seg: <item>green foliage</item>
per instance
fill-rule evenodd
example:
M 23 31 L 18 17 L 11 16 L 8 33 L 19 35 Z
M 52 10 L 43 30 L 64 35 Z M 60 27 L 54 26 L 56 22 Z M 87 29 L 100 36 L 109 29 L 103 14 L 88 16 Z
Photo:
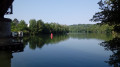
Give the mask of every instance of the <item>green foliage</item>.
M 43 34 L 50 34 L 48 33 L 61 34 L 68 33 L 69 31 L 69 27 L 66 25 L 61 25 L 57 23 L 45 23 L 41 20 L 36 21 L 35 19 L 31 19 L 29 22 L 29 26 L 27 28 L 27 25 L 24 20 L 19 21 L 21 22 L 15 22 L 19 20 L 16 19 L 12 21 L 11 24 L 11 31 L 14 32 L 22 31 L 26 34 L 36 35 Z
M 45 23 L 45 26 L 44 33 L 49 33 L 62 34 L 70 32 L 69 31 L 69 27 L 66 25 L 61 25 L 57 23 Z
M 17 25 L 19 23 L 18 19 L 15 18 L 12 22 L 13 22 Z
M 106 23 L 111 25 L 120 24 L 120 18 L 119 20 L 120 16 L 120 0 L 103 0 L 102 2 L 102 0 L 97 4 L 99 4 L 101 12 L 96 13 L 91 20 L 94 21 L 101 21 L 102 23 Z
M 100 7 L 99 9 L 102 11 L 96 13 L 91 20 L 92 21 L 96 22 L 101 21 L 102 24 L 106 24 L 113 25 L 115 26 L 114 31 L 119 32 L 120 32 L 120 0 L 102 0 L 98 3 Z M 118 29 L 119 27 L 119 31 Z M 117 29 L 117 30 L 116 31 L 116 29 Z
M 21 20 L 19 24 L 17 26 L 19 31 L 23 31 L 27 29 L 27 25 L 24 20 Z
M 23 31 L 25 33 L 29 32 L 26 30 L 28 30 L 26 22 L 23 20 L 20 21 L 21 22 L 16 22 L 15 20 L 19 21 L 17 19 L 16 19 L 12 21 L 11 24 L 11 31 L 14 32 Z
M 30 34 L 36 34 L 37 30 L 37 23 L 35 19 L 31 19 L 29 22 L 29 24 Z
M 57 33 L 57 34 L 60 33 L 68 33 L 69 29 L 70 28 L 66 25 L 61 25 L 57 23 L 50 23 L 49 25 L 50 29 L 49 27 L 50 31 L 50 32 Z
M 51 32 L 51 28 L 49 23 L 45 23 L 45 27 L 43 31 L 45 34 L 46 32 L 46 34 Z
M 11 31 L 13 32 L 14 30 L 14 32 L 18 31 L 17 28 L 16 24 L 13 22 L 11 22 Z
M 43 21 L 42 20 L 38 20 L 37 23 L 37 33 L 42 33 L 44 29 L 45 26 Z
M 108 24 L 104 25 L 94 24 L 80 24 L 76 25 L 71 25 L 69 26 L 69 30 L 70 32 L 74 32 L 87 33 L 111 33 L 113 28 L 113 26 L 109 26 Z

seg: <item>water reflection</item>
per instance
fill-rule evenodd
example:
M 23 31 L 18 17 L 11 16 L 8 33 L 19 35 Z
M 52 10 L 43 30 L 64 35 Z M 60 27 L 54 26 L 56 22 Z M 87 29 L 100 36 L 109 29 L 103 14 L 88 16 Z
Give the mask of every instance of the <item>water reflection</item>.
M 23 46 L 22 40 L 20 39 L 15 39 L 7 38 L 3 38 L 5 39 L 0 39 L 0 67 L 11 67 L 11 59 L 13 58 L 12 54 L 18 52 L 23 52 L 24 47 Z
M 53 35 L 51 40 L 51 35 L 46 35 L 32 36 L 28 36 L 24 37 L 24 40 L 23 38 L 24 41 L 23 40 L 24 45 L 24 46 L 28 45 L 29 42 L 29 45 L 30 49 L 36 50 L 34 49 L 39 48 L 41 48 L 45 45 L 52 44 L 56 44 L 62 41 L 64 41 L 70 38 L 71 36 L 71 38 L 80 39 L 90 39 L 94 38 L 95 39 L 108 40 L 112 39 L 112 38 L 111 34 L 107 35 L 103 34 L 88 34 L 82 33 L 84 34 L 73 34 L 59 35 L 54 35 L 54 38 Z
M 107 63 L 112 66 L 116 67 L 120 67 L 120 38 L 118 37 L 116 37 L 111 40 L 103 42 L 99 45 L 103 46 L 105 49 L 105 50 L 109 51 L 113 51 L 111 52 L 114 54 L 110 55 L 110 57 L 108 61 L 104 61 Z
M 92 55 L 92 54 L 80 51 L 79 50 L 80 49 L 84 51 L 88 51 L 82 47 L 88 48 L 87 47 L 89 46 L 89 48 L 97 48 L 96 46 L 98 43 L 99 42 L 93 43 L 91 43 L 96 45 L 91 45 L 91 46 L 86 43 L 84 43 L 85 45 L 82 45 L 82 43 L 78 41 L 81 41 L 79 40 L 75 40 L 76 39 L 82 39 L 82 42 L 87 42 L 89 41 L 87 40 L 84 39 L 92 39 L 109 40 L 113 38 L 112 37 L 111 35 L 99 34 L 67 34 L 65 35 L 54 35 L 54 36 L 51 40 L 51 36 L 49 35 L 30 36 L 27 36 L 22 39 L 0 39 L 0 67 L 11 67 L 11 59 L 13 59 L 12 62 L 13 66 L 20 63 L 19 62 L 18 60 L 23 59 L 27 59 L 27 60 L 23 60 L 24 64 L 28 65 L 27 64 L 26 62 L 30 63 L 33 65 L 37 64 L 40 65 L 40 63 L 44 65 L 46 65 L 46 62 L 50 63 L 47 65 L 51 65 L 52 63 L 52 62 L 57 64 L 60 65 L 59 61 L 60 62 L 64 65 L 66 65 L 70 66 L 69 63 L 73 60 L 75 61 L 75 59 L 82 62 L 82 56 L 87 60 L 87 61 L 88 62 L 84 61 L 85 63 L 89 63 L 90 58 L 88 56 L 94 56 L 94 54 Z M 102 43 L 101 46 L 104 46 L 106 50 L 110 50 L 113 51 L 113 55 L 110 56 L 110 58 L 111 60 L 105 62 L 108 63 L 113 64 L 113 62 L 117 64 L 120 56 L 119 52 L 120 54 L 119 48 L 117 48 L 120 43 L 115 46 L 111 45 L 107 45 L 111 43 L 115 44 L 116 42 L 116 40 L 120 41 L 120 39 L 118 38 L 114 38 L 112 42 L 109 41 L 105 42 Z M 55 45 L 59 43 L 60 45 L 59 46 L 53 47 L 49 46 L 49 47 L 43 49 L 44 50 L 35 50 L 38 48 L 43 48 L 43 46 L 48 45 Z M 76 65 L 77 62 L 73 62 L 71 65 Z M 78 47 L 78 51 L 76 49 L 72 49 L 73 46 L 73 48 Z M 59 42 L 62 42 L 64 41 L 64 43 L 63 45 Z M 58 59 L 56 62 L 52 59 Z M 16 55 L 15 53 L 19 53 L 17 52 L 22 52 Z M 95 41 L 100 41 L 98 40 L 92 40 L 94 42 Z M 44 52 L 45 49 L 49 52 Z M 35 63 L 32 61 L 35 61 L 39 63 Z M 29 59 L 30 60 L 31 58 L 31 61 L 26 61 Z M 67 45 L 63 47 L 65 43 Z M 116 59 L 118 60 L 116 61 L 112 61 Z M 71 41 L 74 39 L 73 43 Z M 37 59 L 32 59 L 34 57 Z M 70 59 L 68 59 L 72 57 L 72 60 Z M 33 56 L 30 54 L 34 54 Z M 22 56 L 20 55 L 24 55 L 24 57 Z M 91 61 L 95 59 L 91 59 Z M 80 66 L 79 62 L 78 65 L 79 66 Z M 98 51 L 95 49 L 94 49 L 94 50 Z M 64 60 L 64 61 L 62 60 L 63 58 Z M 86 45 L 87 45 L 88 46 L 84 46 Z M 32 52 L 30 51 L 33 50 Z M 47 50 L 52 50 L 50 51 Z M 40 60 L 35 60 L 38 59 Z M 91 40 L 89 40 L 90 42 Z M 115 42 L 113 42 L 114 40 Z M 88 44 L 90 44 L 89 42 Z M 96 59 L 95 61 L 97 61 Z M 32 65 L 31 67 L 33 67 Z M 76 46 L 75 44 L 76 43 Z M 38 52 L 40 53 L 37 53 Z M 104 60 L 103 61 L 104 63 Z M 82 64 L 81 65 L 82 67 Z
M 112 34 L 104 34 L 100 33 L 102 34 L 98 33 L 70 33 L 69 36 L 76 39 L 76 38 L 79 39 L 96 39 L 105 40 L 109 40 L 113 38 Z
M 63 41 L 67 40 L 69 37 L 68 35 L 54 35 L 54 39 L 53 37 L 52 40 L 50 35 L 43 35 L 39 36 L 32 36 L 28 38 L 29 37 L 25 38 L 30 40 L 28 40 L 29 46 L 30 48 L 34 50 L 34 49 L 38 48 L 42 48 L 44 45 L 53 44 Z
M 31 37 L 27 36 L 22 39 L 16 39 L 18 38 L 13 39 L 9 38 L 4 39 L 0 39 L 0 67 L 11 67 L 11 59 L 14 58 L 13 55 L 13 53 L 23 52 L 25 47 L 29 44 L 30 49 L 36 50 L 34 49 L 39 48 L 41 48 L 45 45 L 58 43 L 62 41 L 66 40 L 70 37 L 67 35 L 54 35 L 54 37 L 51 41 L 51 37 L 48 35 L 43 35 L 39 36 L 29 36 Z

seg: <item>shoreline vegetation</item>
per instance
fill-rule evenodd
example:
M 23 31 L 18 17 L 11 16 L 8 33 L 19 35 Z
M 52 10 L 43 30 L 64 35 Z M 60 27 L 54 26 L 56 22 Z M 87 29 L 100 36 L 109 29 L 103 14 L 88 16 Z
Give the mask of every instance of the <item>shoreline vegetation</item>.
M 41 20 L 37 20 L 37 22 L 35 19 L 31 19 L 29 22 L 29 24 L 25 24 L 27 23 L 23 20 L 19 21 L 15 18 L 11 23 L 11 31 L 14 32 L 23 31 L 24 35 L 33 35 L 48 34 L 52 33 L 55 34 L 59 34 L 74 33 L 101 33 L 114 34 L 112 35 L 116 34 L 113 29 L 114 29 L 114 25 L 110 26 L 107 24 L 99 24 L 101 23 L 95 24 L 83 24 L 69 25 L 63 25 L 56 23 L 50 22 L 52 23 L 46 23 Z
M 109 26 L 108 24 L 100 25 L 102 24 L 79 24 L 75 25 L 70 25 L 69 28 L 69 32 L 83 33 L 112 33 L 113 31 L 113 26 Z
M 14 19 L 11 23 L 11 31 L 13 32 L 24 31 L 22 32 L 26 35 L 33 35 L 46 34 L 54 33 L 55 34 L 64 34 L 69 32 L 69 27 L 66 25 L 59 25 L 61 24 L 50 22 L 52 23 L 46 23 L 41 20 L 37 20 L 37 22 L 35 19 L 31 19 L 29 22 L 29 24 L 25 24 L 27 23 L 23 20 L 19 21 L 16 19 Z

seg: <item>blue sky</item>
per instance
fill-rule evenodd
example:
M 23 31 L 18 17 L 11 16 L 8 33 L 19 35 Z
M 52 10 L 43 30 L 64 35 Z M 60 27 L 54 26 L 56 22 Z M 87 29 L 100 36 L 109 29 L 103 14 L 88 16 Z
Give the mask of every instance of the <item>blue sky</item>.
M 69 25 L 76 24 L 93 24 L 96 22 L 90 22 L 89 19 L 91 19 L 94 14 L 99 11 L 99 7 L 97 3 L 101 0 L 14 0 L 13 6 L 13 10 L 14 10 L 12 15 L 6 15 L 5 17 L 13 19 L 16 18 L 19 20 L 25 20 L 28 24 L 30 19 L 34 19 L 38 20 L 41 19 L 45 22 L 56 22 L 56 23 Z

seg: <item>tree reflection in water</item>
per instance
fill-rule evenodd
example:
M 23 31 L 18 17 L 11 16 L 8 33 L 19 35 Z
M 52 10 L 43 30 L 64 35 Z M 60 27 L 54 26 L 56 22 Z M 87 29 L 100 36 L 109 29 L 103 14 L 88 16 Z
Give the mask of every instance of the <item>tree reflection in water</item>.
M 54 44 L 55 45 L 60 42 L 63 41 L 64 41 L 70 38 L 85 39 L 96 39 L 105 40 L 109 40 L 111 41 L 108 41 L 101 43 L 101 46 L 104 46 L 106 50 L 109 50 L 113 52 L 113 55 L 110 56 L 110 60 L 105 62 L 111 64 L 109 65 L 119 66 L 120 62 L 119 64 L 120 60 L 119 62 L 120 57 L 120 53 L 119 46 L 120 48 L 119 44 L 120 38 L 115 38 L 112 40 L 109 39 L 112 39 L 111 34 L 110 37 L 108 36 L 103 35 L 105 34 L 95 34 L 97 35 L 93 34 L 67 34 L 65 35 L 54 35 L 53 39 L 51 39 L 50 35 L 46 35 L 32 36 L 25 36 L 23 39 L 23 44 L 22 42 L 20 46 L 19 44 L 15 46 L 16 45 L 13 45 L 18 43 L 15 43 L 17 41 L 15 40 L 10 41 L 12 40 L 11 39 L 5 40 L 3 39 L 2 41 L 0 38 L 0 67 L 11 67 L 11 59 L 15 57 L 12 56 L 12 54 L 18 52 L 22 52 L 26 46 L 29 46 L 30 49 L 35 50 L 37 48 L 41 48 L 45 45 L 50 45 Z M 11 44 L 12 47 L 9 47 L 11 46 L 7 44 Z M 12 41 L 15 41 L 15 42 L 14 43 Z M 3 48 L 7 47 L 6 48 L 6 49 Z M 8 49 L 9 48 L 11 49 Z
M 113 51 L 111 52 L 114 54 L 110 55 L 110 57 L 108 61 L 104 61 L 107 63 L 112 66 L 116 67 L 120 67 L 120 38 L 118 37 L 114 38 L 112 40 L 103 42 L 100 44 L 100 45 L 106 48 L 105 49 L 105 50 L 109 51 Z
M 69 36 L 67 35 L 55 35 L 53 39 L 51 40 L 50 36 L 48 35 L 42 35 L 40 36 L 34 36 L 24 37 L 23 40 L 19 39 L 14 39 L 8 38 L 4 39 L 0 39 L 0 67 L 11 67 L 11 60 L 13 57 L 13 53 L 23 52 L 25 47 L 26 47 L 26 44 L 27 46 L 29 42 L 29 47 L 34 50 L 34 49 L 38 48 L 42 48 L 44 45 L 53 44 L 63 41 L 69 38 Z
M 63 41 L 69 39 L 69 36 L 67 35 L 54 35 L 53 39 L 51 39 L 50 35 L 40 35 L 42 36 L 38 35 L 40 36 L 34 36 L 26 37 L 26 39 L 30 39 L 28 41 L 29 45 L 30 48 L 34 50 L 37 48 L 42 48 L 44 45 L 53 44 Z M 27 41 L 27 40 L 23 40 L 26 41 Z

